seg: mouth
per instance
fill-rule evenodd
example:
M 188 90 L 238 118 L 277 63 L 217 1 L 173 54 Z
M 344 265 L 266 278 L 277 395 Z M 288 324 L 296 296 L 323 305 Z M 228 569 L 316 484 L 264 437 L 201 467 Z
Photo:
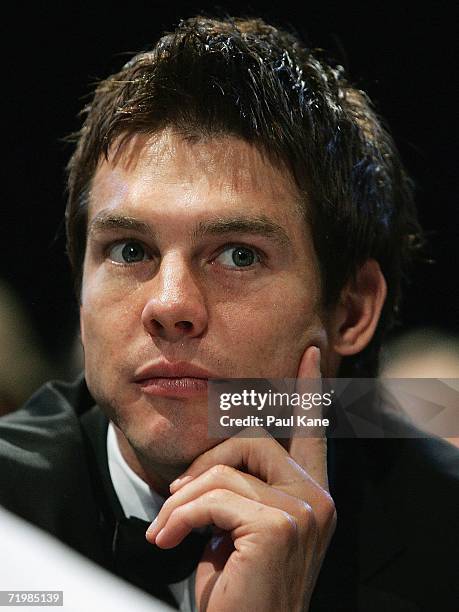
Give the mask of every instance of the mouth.
M 136 371 L 134 378 L 134 383 L 138 385 L 142 392 L 148 395 L 180 399 L 188 398 L 207 395 L 208 385 L 208 380 L 217 377 L 210 372 L 196 365 L 184 362 L 177 362 L 173 363 L 169 362 L 161 361 L 143 367 Z
M 207 379 L 203 379 L 191 377 L 168 378 L 158 377 L 143 380 L 138 383 L 141 389 L 145 394 L 149 395 L 176 398 L 185 398 L 207 395 L 208 383 Z

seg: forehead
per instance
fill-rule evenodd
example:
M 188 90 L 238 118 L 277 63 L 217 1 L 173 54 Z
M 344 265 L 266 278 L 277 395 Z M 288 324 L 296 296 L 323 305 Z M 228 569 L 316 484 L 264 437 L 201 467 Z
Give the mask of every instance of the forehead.
M 274 165 L 259 149 L 243 140 L 234 136 L 214 137 L 192 142 L 168 129 L 153 135 L 136 135 L 114 143 L 110 150 L 109 159 L 100 162 L 92 182 L 89 209 L 89 220 L 101 211 L 121 208 L 142 213 L 167 215 L 179 211 L 184 221 L 196 215 L 214 215 L 238 212 L 267 215 L 285 226 L 286 221 L 301 226 L 302 208 L 300 194 L 287 169 L 279 164 Z

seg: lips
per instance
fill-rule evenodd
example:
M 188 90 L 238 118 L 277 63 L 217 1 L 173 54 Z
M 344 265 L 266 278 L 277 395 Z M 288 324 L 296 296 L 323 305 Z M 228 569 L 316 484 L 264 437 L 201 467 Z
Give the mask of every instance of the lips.
M 185 362 L 178 362 L 172 363 L 163 361 L 143 366 L 136 371 L 134 377 L 134 381 L 141 389 L 145 394 L 175 398 L 184 398 L 207 394 L 208 379 L 216 378 L 216 375 L 205 369 L 193 364 Z
M 174 363 L 162 361 L 139 368 L 136 372 L 134 378 L 134 382 L 140 382 L 147 379 L 154 378 L 181 378 L 186 377 L 202 379 L 217 378 L 217 376 L 206 370 L 196 365 L 185 362 L 174 362 Z

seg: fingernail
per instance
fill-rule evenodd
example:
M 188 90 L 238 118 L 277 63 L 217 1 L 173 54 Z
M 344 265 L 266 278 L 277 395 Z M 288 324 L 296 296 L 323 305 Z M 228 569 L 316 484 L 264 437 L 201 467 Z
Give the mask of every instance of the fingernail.
M 147 537 L 148 536 L 151 536 L 154 532 L 156 528 L 157 524 L 157 519 L 156 517 L 148 528 L 146 532 Z
M 177 490 L 184 484 L 188 482 L 192 479 L 193 479 L 193 476 L 189 475 L 186 476 L 178 478 L 171 483 L 169 488 L 171 492 L 175 492 Z
M 319 370 L 320 368 L 321 352 L 319 348 L 320 347 L 314 347 L 315 349 L 315 365 L 316 365 Z

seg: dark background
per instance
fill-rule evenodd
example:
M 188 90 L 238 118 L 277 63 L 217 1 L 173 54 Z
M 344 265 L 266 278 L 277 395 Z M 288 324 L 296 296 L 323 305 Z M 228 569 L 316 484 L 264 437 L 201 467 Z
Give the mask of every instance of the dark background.
M 79 127 L 77 115 L 91 89 L 92 82 L 120 68 L 127 58 L 123 53 L 144 50 L 165 29 L 172 29 L 179 19 L 218 6 L 207 2 L 128 2 L 122 6 L 100 3 L 89 6 L 68 2 L 57 8 L 18 4 L 2 13 L 7 45 L 2 59 L 3 95 L 2 130 L 5 174 L 1 229 L 2 251 L 0 277 L 8 281 L 25 303 L 45 350 L 54 361 L 64 357 L 76 327 L 77 310 L 72 293 L 72 284 L 65 255 L 62 224 L 65 200 L 65 165 L 72 151 L 62 138 Z M 457 331 L 457 225 L 455 172 L 458 155 L 453 147 L 457 101 L 453 96 L 457 69 L 454 59 L 455 23 L 452 3 L 440 2 L 390 4 L 386 2 L 322 2 L 283 3 L 273 9 L 260 2 L 223 4 L 218 7 L 232 14 L 259 14 L 276 25 L 293 26 L 311 45 L 326 48 L 349 70 L 355 84 L 366 89 L 391 128 L 416 187 L 421 222 L 430 235 L 430 255 L 437 263 L 421 266 L 415 274 L 403 308 L 404 330 L 431 325 L 447 332 Z

